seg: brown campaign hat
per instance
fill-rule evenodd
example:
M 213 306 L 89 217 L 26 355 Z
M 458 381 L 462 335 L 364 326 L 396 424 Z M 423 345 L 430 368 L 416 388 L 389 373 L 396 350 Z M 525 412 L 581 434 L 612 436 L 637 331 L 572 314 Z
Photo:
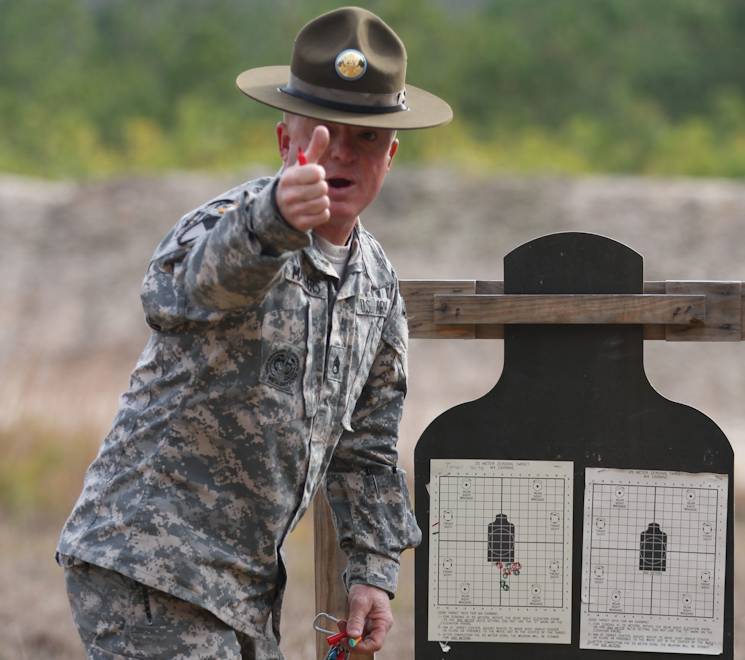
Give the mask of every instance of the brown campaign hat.
M 240 74 L 236 82 L 241 91 L 252 99 L 287 112 L 327 121 L 352 125 L 396 129 L 409 129 L 431 127 L 449 122 L 452 118 L 452 109 L 443 99 L 405 83 L 407 55 L 403 42 L 389 26 L 373 13 L 359 7 L 344 7 L 324 14 L 306 24 L 299 32 L 294 43 L 290 66 L 273 66 L 250 69 Z

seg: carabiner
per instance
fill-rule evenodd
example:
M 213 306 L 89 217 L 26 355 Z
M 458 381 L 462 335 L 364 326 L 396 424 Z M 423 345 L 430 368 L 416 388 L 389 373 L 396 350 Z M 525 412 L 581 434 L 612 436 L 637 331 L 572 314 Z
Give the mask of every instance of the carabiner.
M 331 630 L 321 627 L 320 620 L 325 619 L 332 622 L 332 623 L 336 624 L 341 620 L 325 612 L 321 612 L 314 617 L 313 626 L 314 630 L 320 633 L 328 635 L 332 635 L 338 632 L 338 630 Z

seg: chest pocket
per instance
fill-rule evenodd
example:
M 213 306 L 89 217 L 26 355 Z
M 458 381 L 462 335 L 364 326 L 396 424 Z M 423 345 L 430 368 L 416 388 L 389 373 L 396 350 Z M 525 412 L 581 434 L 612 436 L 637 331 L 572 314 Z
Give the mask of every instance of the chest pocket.
M 370 295 L 359 295 L 355 302 L 355 325 L 350 375 L 345 408 L 342 420 L 342 425 L 347 431 L 352 431 L 351 422 L 351 417 L 358 399 L 365 384 L 379 344 L 384 323 L 390 308 L 390 300 L 385 297 Z M 382 295 L 387 295 L 387 290 L 381 290 Z
M 324 281 L 311 276 L 296 257 L 291 259 L 284 267 L 283 276 L 264 301 L 262 329 L 262 361 L 260 381 L 272 388 L 283 412 L 296 418 L 304 415 L 312 418 L 317 408 L 319 393 L 322 385 L 327 323 L 327 288 Z
M 262 304 L 261 331 L 261 352 L 258 379 L 265 387 L 263 395 L 266 399 L 266 405 L 277 404 L 274 408 L 278 421 L 286 419 L 297 419 L 303 415 L 303 404 L 302 389 L 308 361 L 312 347 L 308 345 L 308 298 L 305 291 L 295 282 L 282 279 L 269 291 Z

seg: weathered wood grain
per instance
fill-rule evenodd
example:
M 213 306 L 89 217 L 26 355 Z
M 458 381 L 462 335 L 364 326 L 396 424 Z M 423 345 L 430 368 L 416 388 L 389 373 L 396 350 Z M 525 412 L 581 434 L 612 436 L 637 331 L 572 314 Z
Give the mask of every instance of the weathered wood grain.
M 643 293 L 647 295 L 705 296 L 706 313 L 703 319 L 697 317 L 684 324 L 679 323 L 683 318 L 677 318 L 675 323 L 664 323 L 648 320 L 644 322 L 644 339 L 649 340 L 694 341 L 740 341 L 745 339 L 745 287 L 741 281 L 649 281 L 644 283 Z M 435 318 L 435 296 L 452 294 L 501 295 L 504 290 L 503 282 L 496 280 L 462 281 L 430 280 L 402 280 L 401 287 L 409 312 L 409 329 L 411 338 L 450 338 L 501 339 L 504 335 L 503 324 L 491 320 L 478 322 L 463 318 L 457 323 L 448 322 L 451 318 Z
M 705 295 L 605 294 L 517 295 L 445 295 L 435 294 L 434 299 L 434 323 L 499 324 L 689 324 L 693 322 L 703 323 L 706 314 Z
M 422 338 L 448 338 L 471 339 L 475 337 L 475 330 L 473 326 L 460 325 L 435 325 L 433 318 L 433 295 L 438 294 L 475 294 L 475 280 L 401 280 L 400 289 L 406 303 L 409 332 L 411 337 Z
M 666 331 L 666 340 L 671 341 L 742 341 L 742 283 L 738 281 L 711 281 L 707 282 L 689 281 L 666 281 L 666 294 L 677 295 L 681 292 L 706 295 L 706 315 L 704 323 L 681 327 L 667 326 Z

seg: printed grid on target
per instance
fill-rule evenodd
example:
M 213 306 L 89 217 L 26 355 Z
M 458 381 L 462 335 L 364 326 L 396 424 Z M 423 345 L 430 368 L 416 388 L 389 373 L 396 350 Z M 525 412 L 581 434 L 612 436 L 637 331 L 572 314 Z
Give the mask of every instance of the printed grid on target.
M 563 607 L 564 589 L 564 528 L 565 480 L 560 478 L 441 476 L 439 480 L 438 562 L 438 605 L 469 605 L 491 607 Z
M 590 527 L 590 558 L 589 573 L 590 597 L 589 612 L 678 616 L 698 618 L 714 618 L 715 569 L 718 501 L 718 490 L 710 488 L 613 484 L 592 484 L 592 501 Z

